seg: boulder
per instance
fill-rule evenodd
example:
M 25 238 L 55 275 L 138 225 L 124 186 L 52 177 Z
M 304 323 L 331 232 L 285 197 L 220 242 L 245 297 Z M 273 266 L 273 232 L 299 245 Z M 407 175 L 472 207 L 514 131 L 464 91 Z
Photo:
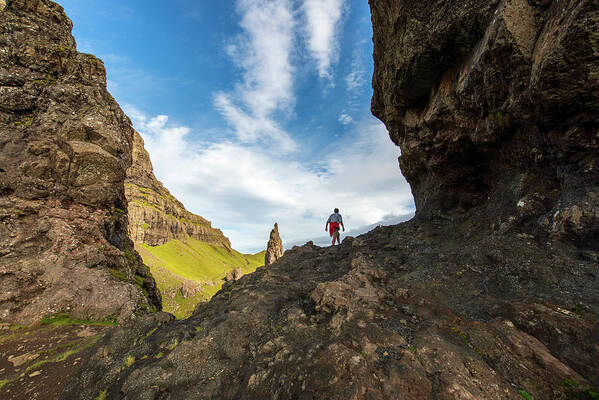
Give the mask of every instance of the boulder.
M 234 270 L 228 271 L 225 277 L 225 281 L 228 282 L 233 282 L 239 280 L 243 275 L 243 271 L 239 268 L 235 268 Z

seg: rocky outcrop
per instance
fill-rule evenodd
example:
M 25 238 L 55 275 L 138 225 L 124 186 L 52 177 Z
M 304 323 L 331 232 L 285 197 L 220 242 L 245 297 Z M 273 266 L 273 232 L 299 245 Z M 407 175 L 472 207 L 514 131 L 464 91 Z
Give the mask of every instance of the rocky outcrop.
M 210 222 L 203 218 L 186 210 L 182 203 L 177 200 L 155 177 L 149 155 L 145 149 L 143 141 L 138 132 L 133 133 L 133 162 L 127 173 L 127 178 L 125 186 L 125 193 L 128 201 L 129 235 L 135 243 L 143 243 L 151 245 L 160 245 L 174 239 L 184 240 L 189 237 L 208 243 L 230 248 L 230 240 L 223 235 L 221 231 L 212 227 Z
M 226 273 L 225 280 L 227 282 L 233 282 L 238 280 L 243 276 L 243 272 L 240 268 L 236 268 Z
M 72 24 L 59 5 L 47 0 L 9 0 L 0 13 L 0 321 L 32 323 L 51 313 L 68 312 L 77 317 L 99 319 L 114 317 L 124 320 L 151 309 L 160 309 L 160 296 L 153 279 L 133 249 L 133 244 L 127 236 L 127 206 L 124 194 L 125 173 L 131 162 L 133 131 L 130 122 L 106 89 L 106 77 L 103 63 L 92 55 L 78 53 L 71 32 Z
M 265 256 L 265 266 L 268 266 L 272 264 L 277 260 L 283 256 L 284 252 L 283 244 L 278 231 L 278 225 L 279 224 L 275 223 L 273 228 L 270 233 L 270 237 L 268 242 L 266 251 Z
M 462 214 L 478 207 L 488 223 L 497 226 L 519 226 L 532 234 L 546 233 L 585 247 L 597 248 L 599 241 L 599 120 L 598 6 L 595 0 L 568 0 L 444 1 L 435 5 L 427 2 L 385 1 L 370 0 L 375 41 L 372 112 L 385 123 L 392 139 L 401 149 L 400 165 L 403 173 L 411 185 L 419 216 Z
M 597 106 L 599 2 L 588 0 L 534 0 L 413 2 L 398 0 L 371 0 L 375 53 L 373 112 L 385 122 L 393 139 L 402 149 L 400 164 L 413 189 L 417 207 L 416 219 L 396 226 L 378 228 L 357 238 L 346 238 L 340 246 L 322 248 L 309 244 L 291 249 L 275 263 L 224 287 L 210 302 L 199 305 L 188 320 L 164 324 L 163 313 L 144 318 L 130 331 L 122 328 L 102 340 L 63 394 L 64 399 L 93 399 L 102 391 L 110 398 L 215 399 L 523 399 L 596 399 L 599 385 L 599 253 L 597 249 Z

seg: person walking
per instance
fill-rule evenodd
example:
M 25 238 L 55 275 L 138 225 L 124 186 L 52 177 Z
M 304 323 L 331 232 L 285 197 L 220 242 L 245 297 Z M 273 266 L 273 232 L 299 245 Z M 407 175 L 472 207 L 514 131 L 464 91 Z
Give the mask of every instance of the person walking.
M 325 231 L 329 231 L 332 238 L 332 245 L 335 245 L 335 240 L 340 245 L 340 237 L 339 228 L 340 226 L 345 230 L 343 222 L 342 217 L 339 213 L 339 209 L 335 207 L 334 213 L 330 215 L 326 223 L 325 227 Z

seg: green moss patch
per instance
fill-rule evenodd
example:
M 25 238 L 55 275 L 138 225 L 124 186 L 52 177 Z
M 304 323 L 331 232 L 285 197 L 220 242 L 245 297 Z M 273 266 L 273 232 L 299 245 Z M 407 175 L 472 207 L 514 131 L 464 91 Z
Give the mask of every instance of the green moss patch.
M 109 268 L 109 273 L 115 278 L 122 281 L 128 281 L 128 277 L 127 276 L 124 272 L 111 268 Z
M 54 325 L 58 326 L 75 325 L 84 325 L 107 326 L 114 326 L 118 325 L 116 318 L 112 317 L 107 318 L 99 321 L 95 321 L 87 319 L 81 319 L 75 318 L 70 315 L 66 313 L 56 313 L 42 318 L 41 323 L 43 325 Z
M 521 395 L 520 396 L 527 400 L 533 400 L 532 396 L 524 390 L 520 390 L 517 392 Z
M 66 360 L 71 356 L 80 352 L 90 347 L 95 344 L 98 338 L 94 337 L 90 339 L 75 340 L 76 341 L 54 348 L 47 353 L 48 358 L 37 361 L 26 368 L 24 373 L 28 373 L 30 371 L 38 369 L 42 366 L 47 363 L 61 362 Z M 67 349 L 63 352 L 60 352 L 61 349 Z
M 25 128 L 30 127 L 33 123 L 33 117 L 26 117 L 21 120 L 17 121 L 14 122 L 15 125 L 19 127 L 23 127 Z
M 105 391 L 100 392 L 96 398 L 95 400 L 105 400 L 107 395 L 107 390 L 103 390 Z
M 567 379 L 562 382 L 562 386 L 566 387 L 566 395 L 569 400 L 599 400 L 599 392 L 596 388 L 585 385 L 580 384 L 576 381 L 572 379 Z
M 125 366 L 128 367 L 129 367 L 135 363 L 135 357 L 131 355 L 128 355 L 125 360 Z

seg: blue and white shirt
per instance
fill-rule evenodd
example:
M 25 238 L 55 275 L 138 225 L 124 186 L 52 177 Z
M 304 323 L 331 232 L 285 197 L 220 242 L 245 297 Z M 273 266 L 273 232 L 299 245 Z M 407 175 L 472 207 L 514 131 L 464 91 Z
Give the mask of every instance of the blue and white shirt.
M 337 213 L 334 213 L 330 215 L 327 221 L 327 223 L 336 222 L 340 224 L 343 224 L 343 222 L 341 214 Z

